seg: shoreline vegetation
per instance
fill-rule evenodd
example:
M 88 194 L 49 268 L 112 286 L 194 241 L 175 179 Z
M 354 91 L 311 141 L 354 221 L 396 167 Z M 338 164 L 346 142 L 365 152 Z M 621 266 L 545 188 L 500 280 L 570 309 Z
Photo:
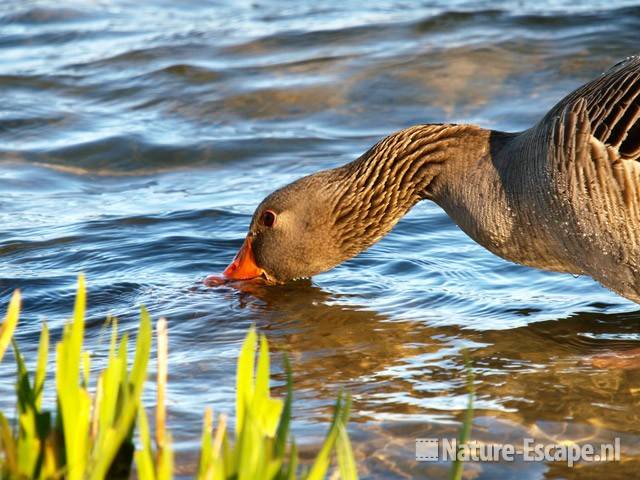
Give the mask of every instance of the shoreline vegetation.
M 49 329 L 43 323 L 34 373 L 29 372 L 19 348 L 13 337 L 19 318 L 21 297 L 19 290 L 14 293 L 0 331 L 0 363 L 12 344 L 16 365 L 16 412 L 14 421 L 0 411 L 0 479 L 102 479 L 129 478 L 133 471 L 140 480 L 165 480 L 173 477 L 173 453 L 170 433 L 166 425 L 166 389 L 168 366 L 168 331 L 166 319 L 160 319 L 156 326 L 157 369 L 154 442 L 142 398 L 152 346 L 152 322 L 146 309 L 142 307 L 133 360 L 129 367 L 128 334 L 119 336 L 117 320 L 112 321 L 109 353 L 105 369 L 98 375 L 95 388 L 91 390 L 91 356 L 83 349 L 86 303 L 85 279 L 80 275 L 73 315 L 64 327 L 62 338 L 55 348 L 55 377 L 56 405 L 55 413 L 41 408 L 49 364 Z M 358 478 L 354 457 L 346 428 L 351 401 L 349 395 L 340 393 L 329 430 L 314 461 L 309 465 L 300 465 L 296 444 L 290 433 L 291 411 L 293 396 L 291 369 L 285 356 L 287 392 L 285 399 L 271 398 L 269 385 L 270 371 L 269 349 L 266 338 L 251 327 L 242 345 L 237 365 L 236 390 L 236 425 L 234 435 L 229 433 L 227 416 L 220 414 L 215 426 L 212 409 L 207 408 L 204 413 L 199 461 L 194 479 L 273 479 L 277 480 L 339 478 L 347 480 Z
M 15 291 L 10 301 L 5 319 L 0 326 L 0 364 L 11 345 L 16 365 L 16 406 L 14 419 L 0 411 L 0 479 L 78 480 L 125 479 L 133 476 L 141 480 L 167 480 L 174 477 L 174 461 L 171 434 L 166 425 L 166 395 L 169 339 L 167 322 L 163 317 L 156 323 L 156 397 L 153 439 L 147 411 L 151 406 L 142 404 L 142 395 L 147 379 L 153 339 L 152 322 L 147 310 L 142 306 L 132 363 L 130 363 L 128 334 L 119 335 L 117 319 L 111 318 L 110 341 L 106 366 L 92 382 L 91 355 L 83 349 L 86 303 L 85 277 L 79 276 L 73 316 L 64 326 L 62 337 L 55 347 L 54 385 L 56 395 L 55 412 L 42 407 L 47 375 L 52 367 L 49 362 L 50 340 L 48 325 L 43 322 L 34 371 L 29 372 L 24 358 L 13 336 L 18 324 L 21 305 L 20 291 Z M 357 468 L 347 430 L 351 401 L 349 394 L 339 393 L 328 432 L 313 462 L 303 465 L 299 461 L 297 446 L 290 432 L 293 392 L 292 376 L 288 358 L 284 357 L 287 393 L 284 399 L 270 397 L 270 357 L 267 339 L 251 327 L 239 352 L 236 375 L 235 431 L 231 435 L 227 415 L 220 414 L 216 423 L 211 408 L 205 408 L 200 443 L 199 461 L 193 477 L 198 480 L 283 480 L 358 479 Z M 458 440 L 459 447 L 469 441 L 473 416 L 473 373 L 467 360 L 467 377 L 469 400 Z M 449 479 L 462 479 L 463 461 L 452 461 Z

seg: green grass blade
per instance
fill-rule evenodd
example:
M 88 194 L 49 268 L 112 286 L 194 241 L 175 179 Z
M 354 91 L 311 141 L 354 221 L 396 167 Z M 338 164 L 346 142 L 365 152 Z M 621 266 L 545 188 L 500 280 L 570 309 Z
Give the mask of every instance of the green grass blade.
M 156 443 L 161 452 L 164 447 L 166 428 L 166 397 L 168 370 L 168 330 L 166 318 L 161 318 L 157 323 L 156 342 L 157 363 L 156 386 Z
M 134 456 L 138 472 L 138 478 L 141 480 L 155 480 L 155 470 L 151 445 L 151 438 L 149 428 L 148 419 L 143 406 L 140 406 L 138 413 L 138 429 L 141 446 L 141 450 L 136 451 L 135 456 Z
M 0 364 L 13 335 L 18 322 L 21 303 L 21 298 L 20 291 L 16 290 L 13 294 L 8 307 L 5 319 L 0 329 Z
M 36 395 L 30 383 L 28 373 L 24 359 L 15 341 L 13 341 L 14 356 L 17 364 L 17 371 L 16 390 L 18 402 L 18 419 L 17 464 L 18 472 L 21 477 L 30 478 L 34 476 L 40 448 L 40 439 L 38 434 L 37 415 L 35 404 Z
M 158 451 L 157 456 L 157 476 L 159 480 L 168 480 L 172 478 L 173 466 L 173 459 L 172 440 L 171 436 L 166 430 L 166 388 L 168 372 L 168 333 L 167 322 L 165 318 L 161 318 L 157 324 L 157 369 L 156 388 L 157 392 L 156 411 L 156 443 Z
M 284 460 L 283 458 L 274 458 L 272 459 L 267 459 L 264 466 L 262 471 L 264 472 L 264 478 L 269 479 L 276 479 L 279 473 L 282 469 L 283 464 Z
M 260 472 L 263 472 L 262 463 L 265 457 L 265 446 L 261 432 L 255 420 L 251 416 L 251 410 L 249 409 L 245 419 L 241 435 L 237 443 L 238 448 L 237 453 L 237 457 L 238 479 L 248 480 L 256 478 Z
M 459 433 L 457 444 L 459 449 L 464 444 L 468 443 L 471 437 L 471 433 L 474 413 L 474 378 L 473 371 L 467 354 L 465 351 L 465 368 L 467 371 L 467 379 L 468 401 L 464 417 L 463 424 Z M 464 466 L 464 462 L 460 461 L 456 458 L 453 462 L 450 477 L 451 480 L 461 480 L 462 478 Z
M 173 473 L 173 461 L 172 438 L 170 433 L 166 432 L 164 437 L 163 444 L 158 453 L 158 461 L 157 480 L 171 480 Z
M 147 368 L 151 349 L 152 337 L 152 326 L 150 317 L 147 309 L 141 306 L 140 323 L 137 339 L 135 355 L 130 377 L 130 383 L 133 387 L 133 395 L 138 398 L 142 391 L 147 375 Z
M 49 346 L 49 330 L 47 324 L 43 323 L 39 344 L 34 385 L 34 389 L 36 397 L 35 400 L 35 404 L 38 411 L 40 412 L 45 380 L 48 360 Z
M 91 364 L 89 352 L 82 352 L 81 357 L 81 383 L 83 388 L 88 389 L 89 385 L 90 365 Z
M 332 423 L 326 438 L 307 476 L 307 480 L 319 480 L 324 479 L 331 463 L 331 452 L 335 446 L 338 434 L 338 426 L 342 423 L 344 404 L 341 393 L 337 399 Z
M 120 369 L 118 376 L 119 388 L 115 391 L 118 395 L 118 404 L 114 416 L 114 422 L 120 415 L 122 411 L 122 407 L 128 404 L 129 400 L 130 392 L 128 385 L 129 372 L 128 371 L 128 354 L 129 336 L 125 333 L 120 340 L 120 343 L 116 355 L 118 368 Z
M 256 338 L 255 328 L 251 327 L 243 343 L 239 357 L 237 367 L 236 392 L 236 435 L 239 440 L 243 429 L 247 405 L 252 401 L 254 390 L 254 366 L 255 360 Z
M 297 447 L 295 443 L 296 442 L 292 442 L 290 451 L 289 460 L 287 467 L 286 480 L 295 480 L 297 477 L 296 473 L 298 468 L 298 456 Z
M 341 480 L 357 480 L 358 476 L 352 449 L 345 425 L 341 423 L 338 427 L 338 435 L 336 445 L 337 457 Z
M 260 345 L 259 349 L 258 360 L 255 383 L 255 396 L 264 399 L 269 398 L 269 385 L 270 367 L 269 348 L 265 335 L 260 335 L 259 341 Z
M 17 450 L 17 446 L 12 433 L 9 423 L 4 415 L 0 411 L 0 452 L 2 452 L 2 461 L 4 465 L 0 464 L 2 466 L 7 470 L 15 475 L 18 473 Z M 0 469 L 0 474 L 4 474 L 4 471 Z
M 287 355 L 285 355 L 283 360 L 287 381 L 287 394 L 285 400 L 276 435 L 276 439 L 274 447 L 274 454 L 276 457 L 280 457 L 284 456 L 289 435 L 289 428 L 291 419 L 291 415 L 293 395 L 293 383 L 290 363 Z
M 30 405 L 33 404 L 35 398 L 35 394 L 29 381 L 27 368 L 22 355 L 16 342 L 13 340 L 12 345 L 14 352 L 14 357 L 16 362 L 17 370 L 16 390 L 18 401 L 18 412 L 21 413 L 25 412 Z
M 67 466 L 67 479 L 72 480 L 79 480 L 83 478 L 88 457 L 89 445 L 87 439 L 90 423 L 90 412 L 91 402 L 88 392 L 79 386 L 80 378 L 81 355 L 84 332 L 84 316 L 86 305 L 86 292 L 84 278 L 81 274 L 78 279 L 78 286 L 73 318 L 71 324 L 65 326 L 62 341 L 57 345 L 56 354 L 56 383 L 64 441 Z
M 78 278 L 78 285 L 73 317 L 68 339 L 68 357 L 67 362 L 68 374 L 68 378 L 71 382 L 78 383 L 81 365 L 81 353 L 84 336 L 84 319 L 86 308 L 86 290 L 84 276 L 80 275 Z
M 222 414 L 218 416 L 218 424 L 215 430 L 213 442 L 212 441 L 211 457 L 212 461 L 204 478 L 208 480 L 212 478 L 221 479 L 232 477 L 238 472 L 235 466 L 235 452 L 232 451 L 227 436 L 227 419 L 226 415 Z
M 283 409 L 283 403 L 281 399 L 275 399 L 270 397 L 270 364 L 268 343 L 265 336 L 261 334 L 256 376 L 254 397 L 251 406 L 254 419 L 258 422 L 260 427 L 265 435 L 270 438 L 275 437 Z
M 36 422 L 35 413 L 33 409 L 29 408 L 20 414 L 18 419 L 19 429 L 19 435 L 17 456 L 18 462 L 18 470 L 23 478 L 33 478 L 37 462 L 39 457 L 40 445 L 40 440 L 38 436 Z
M 116 317 L 112 317 L 110 318 L 112 330 L 111 331 L 110 345 L 109 354 L 109 358 L 116 356 L 116 350 L 118 343 L 118 321 Z
M 123 401 L 121 410 L 113 427 L 108 429 L 102 448 L 94 454 L 94 467 L 88 477 L 92 480 L 99 480 L 103 479 L 123 444 L 131 434 L 140 403 L 140 399 L 146 378 L 151 346 L 151 338 L 152 332 L 150 316 L 146 310 L 142 307 L 134 360 L 128 384 L 123 386 L 126 393 Z
M 137 450 L 134 455 L 134 460 L 136 464 L 137 472 L 137 476 L 139 480 L 155 480 L 155 475 L 153 469 L 153 462 L 147 459 L 147 456 L 144 451 Z
M 212 461 L 212 436 L 213 414 L 212 408 L 207 408 L 204 415 L 203 426 L 201 437 L 200 451 L 200 455 L 197 478 L 204 479 Z
M 93 413 L 98 416 L 98 434 L 93 455 L 95 458 L 103 448 L 109 433 L 113 426 L 117 417 L 116 411 L 119 399 L 119 393 L 123 380 L 122 378 L 121 357 L 111 357 L 105 371 L 101 374 L 102 394 L 99 411 Z

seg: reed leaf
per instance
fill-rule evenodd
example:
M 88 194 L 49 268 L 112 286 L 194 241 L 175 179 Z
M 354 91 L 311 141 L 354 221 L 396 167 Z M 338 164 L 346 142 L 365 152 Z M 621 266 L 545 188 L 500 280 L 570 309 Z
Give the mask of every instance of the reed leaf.
M 155 467 L 153 458 L 153 454 L 151 446 L 151 436 L 150 436 L 148 420 L 146 413 L 143 406 L 140 406 L 138 413 L 138 430 L 141 447 L 141 449 L 135 452 L 135 459 L 137 470 L 139 480 L 156 480 Z
M 236 436 L 240 437 L 244 424 L 247 406 L 250 402 L 253 396 L 254 380 L 254 369 L 256 342 L 256 333 L 254 327 L 251 327 L 242 345 L 238 361 L 236 387 Z
M 118 355 L 119 360 L 117 364 L 114 356 L 114 371 L 116 367 L 121 372 L 118 376 L 121 385 L 118 391 L 122 393 L 121 408 L 111 427 L 107 428 L 103 442 L 98 450 L 94 452 L 94 465 L 89 476 L 90 480 L 99 480 L 104 478 L 126 440 L 131 438 L 135 420 L 140 404 L 140 399 L 146 378 L 147 368 L 151 347 L 151 321 L 147 310 L 141 307 L 140 324 L 137 336 L 136 349 L 131 373 L 127 378 L 126 371 L 126 334 L 121 343 Z
M 0 329 L 0 363 L 1 363 L 5 352 L 12 338 L 18 322 L 21 302 L 20 290 L 16 290 L 12 296 L 7 311 L 5 319 Z
M 42 398 L 46 376 L 49 348 L 49 330 L 47 324 L 43 322 L 39 343 L 37 360 L 34 384 L 35 398 L 35 405 L 38 412 L 41 408 Z
M 197 477 L 203 479 L 207 477 L 207 473 L 212 462 L 212 454 L 213 456 L 212 446 L 213 412 L 211 408 L 207 408 L 204 413 L 202 435 L 201 433 L 200 451 L 200 455 Z
M 5 416 L 0 411 L 0 452 L 2 452 L 3 459 L 3 464 L 0 464 L 0 474 L 8 476 L 9 472 L 18 472 L 17 446 L 9 423 Z
M 284 456 L 289 433 L 289 427 L 291 422 L 293 394 L 293 383 L 290 363 L 287 354 L 283 358 L 284 367 L 286 375 L 287 392 L 283 408 L 281 414 L 275 440 L 274 453 L 278 458 Z
M 358 478 L 357 470 L 350 441 L 348 435 L 345 425 L 341 422 L 338 427 L 338 435 L 336 445 L 337 456 L 340 475 L 342 480 L 357 480 Z
M 298 467 L 298 456 L 297 447 L 295 443 L 296 442 L 292 442 L 290 449 L 289 460 L 284 478 L 288 480 L 295 480 Z
M 331 453 L 335 446 L 339 432 L 339 428 L 348 417 L 350 402 L 350 398 L 344 398 L 341 393 L 337 399 L 332 422 L 326 438 L 307 476 L 307 480 L 319 480 L 325 478 L 331 463 Z
M 474 413 L 474 376 L 470 361 L 466 350 L 464 353 L 465 365 L 465 369 L 467 373 L 467 386 L 468 396 L 467 407 L 464 416 L 463 423 L 458 436 L 457 445 L 458 450 L 464 444 L 468 443 L 471 437 L 471 433 Z M 463 475 L 464 462 L 459 460 L 456 455 L 451 467 L 450 476 L 450 480 L 461 480 Z
M 56 354 L 56 379 L 57 393 L 63 433 L 65 458 L 67 469 L 66 477 L 70 480 L 79 480 L 83 478 L 87 463 L 89 446 L 87 438 L 89 432 L 91 400 L 87 391 L 79 386 L 80 378 L 81 351 L 84 333 L 84 314 L 86 306 L 86 295 L 84 277 L 80 275 L 78 281 L 78 286 L 72 322 L 64 327 L 62 342 L 57 345 Z
M 20 476 L 27 478 L 31 478 L 35 476 L 37 463 L 39 458 L 40 444 L 41 441 L 38 430 L 38 412 L 35 405 L 36 398 L 36 394 L 30 383 L 27 369 L 22 355 L 17 345 L 14 340 L 13 345 L 17 368 L 16 392 L 18 401 L 18 426 L 17 459 L 17 469 Z

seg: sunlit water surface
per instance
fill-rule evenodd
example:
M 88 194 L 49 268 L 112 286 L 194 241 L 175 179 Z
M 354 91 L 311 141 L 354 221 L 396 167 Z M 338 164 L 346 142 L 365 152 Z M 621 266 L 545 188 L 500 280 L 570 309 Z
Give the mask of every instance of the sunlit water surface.
M 627 2 L 509 1 L 360 2 L 328 0 L 309 2 L 142 2 L 59 2 L 11 0 L 0 3 L 0 190 L 0 283 L 3 305 L 15 287 L 24 292 L 24 312 L 16 339 L 32 360 L 41 323 L 46 319 L 56 339 L 71 309 L 76 275 L 85 271 L 89 285 L 90 320 L 87 329 L 87 348 L 95 352 L 99 369 L 106 340 L 102 326 L 107 313 L 118 315 L 124 331 L 135 331 L 139 304 L 170 320 L 169 424 L 175 439 L 178 469 L 185 475 L 193 473 L 203 409 L 232 413 L 235 363 L 240 343 L 251 323 L 268 336 L 274 355 L 276 392 L 282 394 L 281 354 L 288 351 L 293 363 L 296 390 L 294 429 L 303 447 L 313 450 L 326 430 L 331 404 L 341 388 L 353 393 L 354 405 L 350 430 L 363 478 L 446 477 L 449 464 L 415 463 L 414 438 L 455 436 L 467 402 L 463 350 L 468 349 L 475 374 L 476 405 L 473 438 L 485 441 L 621 439 L 624 461 L 612 464 L 589 464 L 570 469 L 554 463 L 482 463 L 466 467 L 480 478 L 634 478 L 640 466 L 640 371 L 596 369 L 586 361 L 590 355 L 637 346 L 640 338 L 639 308 L 585 278 L 537 271 L 502 261 L 471 241 L 432 203 L 419 204 L 388 237 L 362 255 L 319 277 L 285 286 L 202 287 L 203 277 L 222 270 L 240 246 L 254 207 L 270 191 L 304 174 L 350 161 L 387 133 L 419 122 L 468 122 L 513 131 L 529 127 L 563 95 L 638 49 L 640 10 Z M 10 410 L 14 367 L 10 356 L 0 369 L 0 407 Z M 150 383 L 146 396 L 152 406 L 154 390 Z

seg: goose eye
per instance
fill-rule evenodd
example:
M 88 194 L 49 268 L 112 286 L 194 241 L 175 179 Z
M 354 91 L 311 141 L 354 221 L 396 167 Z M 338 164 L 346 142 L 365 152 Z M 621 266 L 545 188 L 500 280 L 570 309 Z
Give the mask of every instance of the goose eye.
M 270 210 L 266 210 L 262 215 L 261 219 L 261 223 L 266 227 L 270 228 L 274 226 L 276 219 L 276 214 Z

